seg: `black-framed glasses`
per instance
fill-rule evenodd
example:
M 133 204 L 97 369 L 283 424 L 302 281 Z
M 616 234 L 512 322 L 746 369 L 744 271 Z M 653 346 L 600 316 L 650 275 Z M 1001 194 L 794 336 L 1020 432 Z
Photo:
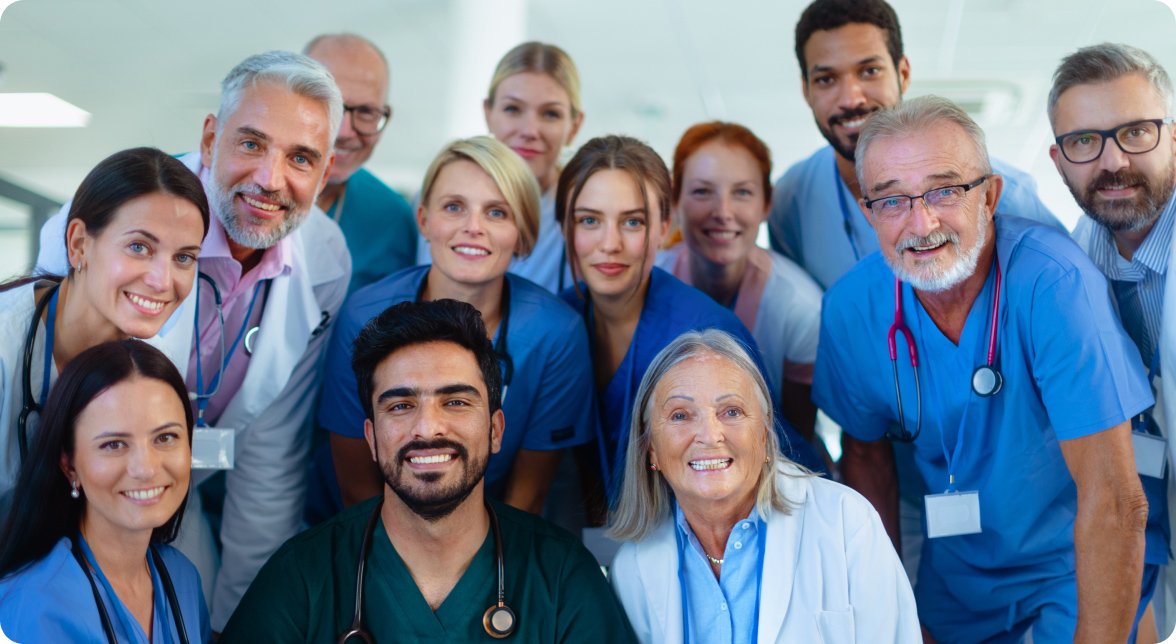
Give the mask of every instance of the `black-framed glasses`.
M 1173 123 L 1173 117 L 1138 120 L 1123 124 L 1107 130 L 1080 130 L 1062 134 L 1054 139 L 1066 160 L 1072 163 L 1087 163 L 1100 158 L 1108 139 L 1113 140 L 1125 154 L 1142 154 L 1156 149 L 1160 140 L 1160 133 L 1163 125 Z
M 377 107 L 366 105 L 359 105 L 355 106 L 344 104 L 343 108 L 345 113 L 350 116 L 352 128 L 360 134 L 371 135 L 381 132 L 386 126 L 390 118 L 392 111 L 389 106 Z
M 876 199 L 864 200 L 864 204 L 876 218 L 883 220 L 893 220 L 906 216 L 913 207 L 914 200 L 922 199 L 926 207 L 941 210 L 947 210 L 960 206 L 964 200 L 966 193 L 986 181 L 992 175 L 983 175 L 976 180 L 966 184 L 953 185 L 938 187 L 919 195 L 906 195 L 900 194 L 884 196 Z

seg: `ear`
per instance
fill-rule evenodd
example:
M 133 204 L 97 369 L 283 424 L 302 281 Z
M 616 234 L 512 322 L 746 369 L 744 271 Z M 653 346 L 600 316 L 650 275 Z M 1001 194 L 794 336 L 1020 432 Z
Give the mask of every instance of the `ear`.
M 416 214 L 416 221 L 419 233 L 424 237 L 424 233 L 427 219 L 426 214 L 426 210 L 422 194 L 422 201 L 418 204 Z
M 200 150 L 201 154 L 201 162 L 204 167 L 211 169 L 213 150 L 215 144 L 217 120 L 216 116 L 212 114 L 208 114 L 204 120 L 201 138 Z
M 497 454 L 501 448 L 502 440 L 505 428 L 505 416 L 503 411 L 499 409 L 491 416 L 491 453 Z
M 651 444 L 648 451 L 647 458 L 647 463 L 645 467 L 648 469 L 651 466 L 658 466 L 658 458 L 652 444 Z
M 1060 150 L 1056 143 L 1049 146 L 1049 155 L 1054 164 L 1056 169 L 1065 182 L 1065 176 L 1062 170 L 1061 163 L 1061 158 Z
M 488 131 L 490 126 L 490 117 L 492 110 L 492 103 L 490 99 L 486 98 L 483 102 L 483 107 L 484 119 L 486 123 Z
M 905 95 L 909 87 L 911 74 L 911 66 L 908 58 L 904 55 L 898 62 L 897 69 L 899 80 L 900 95 Z
M 317 201 L 318 197 L 321 193 L 322 189 L 327 185 L 336 156 L 334 151 L 334 147 L 332 146 L 328 155 L 326 163 L 319 181 L 318 188 L 315 194 L 315 200 Z
M 72 483 L 76 478 L 76 472 L 73 467 L 68 455 L 63 451 L 60 455 L 59 466 L 62 472 L 68 481 Z
M 805 74 L 802 73 L 801 78 L 801 83 L 802 95 L 806 103 L 812 108 L 813 106 L 809 90 L 809 84 Z
M 984 200 L 985 204 L 988 209 L 988 215 L 991 219 L 996 211 L 999 200 L 1003 192 L 1003 176 L 993 173 L 985 183 L 986 187 L 984 195 Z
M 568 135 L 564 143 L 565 146 L 570 146 L 572 142 L 576 137 L 583 123 L 585 116 L 583 112 L 577 112 L 576 116 L 573 119 L 572 126 Z
M 872 227 L 876 227 L 876 223 L 872 215 L 872 211 L 866 206 L 866 201 L 864 197 L 857 200 L 857 205 Z
M 365 419 L 364 424 L 364 436 L 369 448 L 373 462 L 379 463 L 378 457 L 376 441 L 373 422 L 369 419 Z
M 67 258 L 71 268 L 76 268 L 83 264 L 87 240 L 89 239 L 84 222 L 80 219 L 74 219 L 68 222 L 66 233 L 66 246 Z

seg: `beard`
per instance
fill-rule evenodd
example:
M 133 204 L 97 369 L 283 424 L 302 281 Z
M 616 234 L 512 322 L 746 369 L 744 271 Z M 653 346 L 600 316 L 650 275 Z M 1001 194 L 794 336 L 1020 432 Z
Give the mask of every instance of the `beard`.
M 380 468 L 386 483 L 411 511 L 427 521 L 434 522 L 448 516 L 464 502 L 483 479 L 490 455 L 489 447 L 481 458 L 470 460 L 468 451 L 463 445 L 447 439 L 438 439 L 432 441 L 416 440 L 404 445 L 398 452 L 394 460 L 381 462 Z M 448 485 L 439 483 L 445 472 L 412 473 L 405 469 L 408 451 L 428 449 L 452 449 L 455 453 L 455 458 L 464 463 L 459 479 Z
M 856 120 L 868 116 L 879 109 L 878 107 L 868 108 L 863 107 L 840 112 L 830 117 L 826 125 L 817 120 L 816 124 L 821 134 L 840 156 L 852 163 L 855 159 L 855 152 L 859 134 L 849 134 L 849 142 L 844 142 L 834 134 L 833 127 L 841 122 Z
M 1081 194 L 1068 179 L 1065 183 L 1082 209 L 1091 219 L 1113 232 L 1138 232 L 1152 224 L 1160 215 L 1172 196 L 1176 183 L 1172 178 L 1176 172 L 1176 160 L 1170 160 L 1162 175 L 1168 181 L 1154 181 L 1147 174 L 1126 169 L 1115 172 L 1101 171 Z M 1098 194 L 1099 189 L 1113 188 L 1121 186 L 1138 186 L 1141 191 L 1131 199 L 1103 199 Z
M 981 251 L 987 240 L 989 220 L 986 212 L 982 210 L 979 217 L 976 242 L 969 249 L 959 250 L 959 234 L 936 231 L 925 237 L 908 237 L 896 245 L 896 255 L 893 260 L 884 253 L 883 257 L 892 271 L 900 280 L 909 284 L 916 290 L 927 292 L 941 292 L 956 286 L 975 273 Z M 935 246 L 949 243 L 957 246 L 957 258 L 953 263 L 934 275 L 924 275 L 908 271 L 899 258 L 904 250 L 918 246 L 922 247 Z
M 256 184 L 246 183 L 237 184 L 227 189 L 221 185 L 216 175 L 216 156 L 214 152 L 212 168 L 209 173 L 208 195 L 210 199 L 210 206 L 224 228 L 229 239 L 241 246 L 254 249 L 267 249 L 274 246 L 298 226 L 310 212 L 309 208 L 303 209 L 279 192 L 265 190 Z M 247 214 L 238 214 L 235 208 L 235 199 L 238 194 L 256 195 L 286 208 L 285 216 L 274 229 L 268 230 L 264 227 L 268 222 L 256 220 Z

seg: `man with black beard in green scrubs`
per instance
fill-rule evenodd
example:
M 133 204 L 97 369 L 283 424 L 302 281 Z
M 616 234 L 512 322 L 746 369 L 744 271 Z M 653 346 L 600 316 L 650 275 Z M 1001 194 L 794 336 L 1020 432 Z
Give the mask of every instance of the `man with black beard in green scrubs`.
M 483 477 L 490 454 L 498 450 L 505 424 L 501 403 L 501 365 L 477 310 L 462 302 L 444 300 L 393 306 L 367 324 L 355 341 L 353 363 L 366 413 L 365 437 L 386 481 L 384 493 L 287 542 L 261 570 L 226 627 L 221 642 L 331 642 L 349 631 L 361 631 L 377 642 L 436 641 L 494 641 L 492 634 L 521 642 L 635 642 L 628 620 L 593 558 L 577 539 L 537 517 L 483 497 Z M 360 616 L 356 614 L 357 569 L 364 562 Z

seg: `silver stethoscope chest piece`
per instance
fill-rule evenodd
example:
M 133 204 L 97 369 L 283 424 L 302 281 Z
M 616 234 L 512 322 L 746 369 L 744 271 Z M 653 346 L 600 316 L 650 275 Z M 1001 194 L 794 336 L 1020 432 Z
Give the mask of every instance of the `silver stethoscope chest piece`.
M 990 365 L 981 365 L 975 369 L 972 378 L 972 386 L 973 390 L 978 396 L 985 397 L 990 397 L 999 392 L 1003 384 L 1003 379 L 999 371 Z

